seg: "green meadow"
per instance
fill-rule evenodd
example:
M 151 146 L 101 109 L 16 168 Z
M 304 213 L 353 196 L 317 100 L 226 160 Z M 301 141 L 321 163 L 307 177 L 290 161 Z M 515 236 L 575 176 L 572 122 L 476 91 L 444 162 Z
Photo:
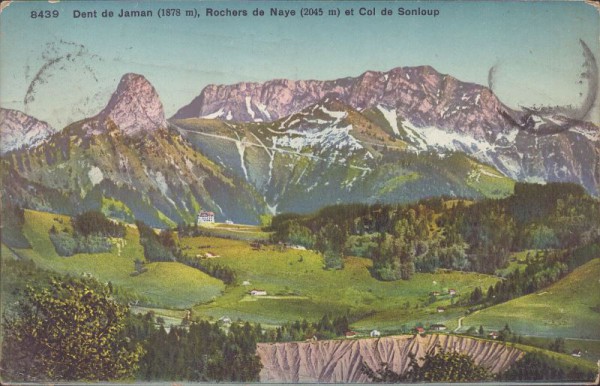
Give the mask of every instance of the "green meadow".
M 146 304 L 164 308 L 188 308 L 195 304 L 209 301 L 220 294 L 225 287 L 222 282 L 207 275 L 200 271 L 176 262 L 163 262 L 146 264 L 147 272 L 131 277 L 136 259 L 144 260 L 143 250 L 139 242 L 139 235 L 136 227 L 128 227 L 126 236 L 120 243 L 122 247 L 114 246 L 111 253 L 87 254 L 79 254 L 69 257 L 62 257 L 56 254 L 54 247 L 49 237 L 49 230 L 54 225 L 57 229 L 70 228 L 68 217 L 59 215 L 32 211 L 27 210 L 25 214 L 25 223 L 23 232 L 32 245 L 32 249 L 16 249 L 19 256 L 31 259 L 41 268 L 75 276 L 80 276 L 89 274 L 101 282 L 111 282 L 112 285 L 132 294 L 131 296 Z
M 576 269 L 564 278 L 545 289 L 536 293 L 525 296 L 479 311 L 465 318 L 463 324 L 465 328 L 482 325 L 487 330 L 498 330 L 508 323 L 514 332 L 524 335 L 547 337 L 565 337 L 597 340 L 596 344 L 600 344 L 600 302 L 598 296 L 600 292 L 600 258 L 597 258 Z
M 152 310 L 174 322 L 183 316 L 182 309 L 192 308 L 194 317 L 213 321 L 223 317 L 259 322 L 266 326 L 280 325 L 285 322 L 306 319 L 313 322 L 326 315 L 348 315 L 353 329 L 364 334 L 375 328 L 386 334 L 394 334 L 421 324 L 444 323 L 450 332 L 458 327 L 458 319 L 465 315 L 466 308 L 454 305 L 458 300 L 469 295 L 476 286 L 485 289 L 499 281 L 501 277 L 475 273 L 440 270 L 434 274 L 416 273 L 411 280 L 387 282 L 376 280 L 371 275 L 372 260 L 355 257 L 346 257 L 343 270 L 324 270 L 323 257 L 314 251 L 268 246 L 254 249 L 250 241 L 208 236 L 180 238 L 181 247 L 190 256 L 203 256 L 208 252 L 216 257 L 204 261 L 209 264 L 219 264 L 235 271 L 238 279 L 236 284 L 228 285 L 198 270 L 176 262 L 145 263 L 146 272 L 133 276 L 136 259 L 144 259 L 137 228 L 128 225 L 126 238 L 116 241 L 111 253 L 79 254 L 69 257 L 58 256 L 49 237 L 50 227 L 70 229 L 70 219 L 64 216 L 27 210 L 25 214 L 24 236 L 31 242 L 32 249 L 12 249 L 2 246 L 2 258 L 30 258 L 40 268 L 74 276 L 89 275 L 104 283 L 110 282 L 119 293 L 135 303 L 137 311 Z M 600 339 L 598 304 L 600 260 L 596 258 L 545 290 L 479 311 L 464 318 L 461 331 L 482 325 L 486 331 L 498 330 L 508 323 L 516 333 L 547 339 L 558 336 L 581 340 L 568 342 L 568 348 L 580 346 L 592 355 L 597 351 L 597 342 L 587 344 L 585 339 Z M 247 233 L 263 238 L 269 236 L 256 227 L 218 223 L 211 230 Z M 507 270 L 522 269 L 526 253 L 515 254 Z M 252 288 L 267 291 L 267 296 L 250 296 Z M 449 295 L 450 288 L 456 290 L 456 296 Z
M 273 246 L 255 250 L 247 242 L 210 237 L 180 238 L 181 245 L 192 255 L 208 252 L 220 256 L 210 261 L 232 268 L 238 274 L 238 286 L 229 286 L 221 297 L 208 304 L 199 305 L 194 308 L 195 314 L 214 319 L 226 316 L 234 320 L 238 318 L 273 325 L 300 319 L 317 320 L 327 313 L 334 315 L 348 315 L 354 320 L 353 327 L 365 331 L 376 328 L 386 331 L 398 331 L 404 323 L 412 325 L 417 322 L 432 323 L 456 319 L 465 310 L 449 308 L 443 313 L 437 313 L 437 306 L 449 306 L 454 300 L 447 293 L 450 288 L 457 291 L 456 301 L 459 296 L 468 294 L 476 286 L 486 287 L 496 282 L 498 278 L 482 274 L 444 271 L 434 274 L 417 274 L 409 281 L 384 282 L 374 279 L 369 272 L 372 263 L 369 259 L 353 257 L 345 258 L 343 270 L 324 270 L 322 256 L 312 251 L 291 249 L 282 250 Z M 267 290 L 267 296 L 249 296 L 251 289 Z M 430 294 L 433 290 L 441 293 L 430 304 Z

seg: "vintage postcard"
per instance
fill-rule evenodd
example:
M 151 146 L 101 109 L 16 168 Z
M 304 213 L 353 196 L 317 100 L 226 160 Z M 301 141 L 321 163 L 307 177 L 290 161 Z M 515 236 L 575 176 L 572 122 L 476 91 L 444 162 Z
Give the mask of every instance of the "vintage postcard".
M 0 379 L 3 384 L 74 382 L 160 383 L 280 383 L 461 382 L 597 384 L 600 355 L 600 186 L 599 7 L 585 1 L 309 1 L 174 1 L 5 1 L 0 8 L 0 130 L 1 278 Z

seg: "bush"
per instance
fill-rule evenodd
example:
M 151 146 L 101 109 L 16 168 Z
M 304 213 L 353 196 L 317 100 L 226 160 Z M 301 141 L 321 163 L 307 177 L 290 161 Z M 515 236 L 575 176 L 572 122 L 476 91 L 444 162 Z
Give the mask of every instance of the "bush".
M 112 243 L 107 239 L 103 237 L 91 235 L 86 237 L 76 236 L 75 237 L 65 232 L 55 232 L 57 233 L 50 232 L 50 238 L 58 255 L 65 257 L 72 256 L 79 253 L 101 253 L 110 252 L 112 249 Z
M 106 238 L 98 236 L 91 235 L 84 238 L 78 238 L 78 247 L 79 253 L 99 253 L 110 252 L 112 248 L 112 243 Z
M 344 265 L 342 254 L 334 251 L 332 250 L 326 250 L 324 253 L 324 258 L 325 268 L 328 269 L 343 269 Z
M 71 256 L 77 253 L 78 248 L 78 244 L 76 240 L 68 233 L 61 232 L 59 233 L 50 233 L 50 239 L 54 246 L 56 253 L 61 256 Z

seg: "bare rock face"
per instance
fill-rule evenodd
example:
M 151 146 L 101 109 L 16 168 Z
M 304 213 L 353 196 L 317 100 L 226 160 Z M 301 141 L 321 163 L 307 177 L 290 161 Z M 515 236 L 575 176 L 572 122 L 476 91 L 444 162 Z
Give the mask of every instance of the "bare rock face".
M 22 148 L 31 148 L 36 146 L 53 134 L 56 130 L 45 122 L 36 119 L 28 115 L 16 110 L 6 109 L 0 108 L 0 156 L 8 152 Z
M 494 373 L 502 372 L 523 356 L 523 352 L 500 343 L 447 335 L 428 335 L 424 337 L 398 336 L 372 339 L 342 340 L 311 342 L 269 343 L 258 344 L 257 352 L 263 365 L 260 375 L 261 382 L 294 382 L 344 383 L 369 382 L 368 378 L 361 372 L 360 367 L 363 362 L 373 369 L 379 369 L 382 363 L 388 363 L 390 370 L 399 373 L 406 371 L 410 362 L 409 354 L 415 354 L 417 359 L 424 357 L 427 351 L 438 346 L 446 351 L 455 350 L 472 356 L 477 364 L 485 366 Z
M 108 104 L 97 116 L 99 122 L 106 124 L 113 123 L 125 134 L 129 136 L 136 136 L 156 130 L 167 125 L 164 114 L 163 106 L 158 94 L 152 85 L 146 78 L 141 75 L 129 73 L 123 76 L 116 90 L 113 94 Z
M 359 76 L 326 81 L 308 80 L 273 80 L 263 83 L 241 83 L 230 85 L 209 85 L 189 104 L 178 111 L 173 118 L 180 119 L 198 117 L 243 122 L 275 121 L 295 114 L 327 97 L 338 100 L 343 104 L 359 111 L 376 108 L 389 113 L 386 117 L 393 126 L 401 129 L 395 136 L 408 143 L 408 151 L 433 151 L 443 155 L 452 152 L 462 152 L 494 167 L 510 178 L 530 182 L 572 182 L 582 184 L 590 194 L 598 196 L 600 192 L 600 130 L 595 124 L 536 112 L 513 111 L 503 104 L 489 88 L 471 83 L 463 82 L 449 75 L 442 74 L 429 66 L 395 68 L 387 72 L 368 71 Z
M 173 118 L 180 119 L 199 117 L 209 117 L 243 122 L 272 121 L 295 113 L 327 96 L 331 96 L 356 109 L 361 109 L 383 105 L 396 110 L 398 115 L 407 118 L 416 126 L 433 126 L 463 132 L 468 131 L 478 139 L 490 134 L 489 130 L 498 131 L 509 125 L 500 111 L 507 112 L 508 108 L 501 103 L 489 89 L 483 86 L 459 81 L 451 76 L 441 74 L 428 65 L 418 67 L 399 67 L 386 72 L 368 71 L 357 77 L 327 81 L 305 80 L 274 80 L 263 83 L 240 83 L 232 85 L 210 85 L 203 89 L 200 95 L 189 104 L 178 111 Z

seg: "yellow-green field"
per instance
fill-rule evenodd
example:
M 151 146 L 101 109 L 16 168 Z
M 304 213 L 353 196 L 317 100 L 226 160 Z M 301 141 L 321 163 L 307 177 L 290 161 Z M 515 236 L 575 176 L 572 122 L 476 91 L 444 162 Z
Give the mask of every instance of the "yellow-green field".
M 600 345 L 600 312 L 594 310 L 600 303 L 600 257 L 578 268 L 564 278 L 544 290 L 497 305 L 477 312 L 465 318 L 463 323 L 465 327 L 483 325 L 486 330 L 501 329 L 507 322 L 514 332 L 524 335 L 550 337 L 559 336 L 566 337 L 598 340 Z
M 111 282 L 113 286 L 139 300 L 139 305 L 156 309 L 159 314 L 176 318 L 179 312 L 171 316 L 169 311 L 193 307 L 194 316 L 214 321 L 223 316 L 256 322 L 269 326 L 302 319 L 318 320 L 325 314 L 351 316 L 352 328 L 364 333 L 376 328 L 385 333 L 395 333 L 418 324 L 444 323 L 450 331 L 458 326 L 458 319 L 465 314 L 465 308 L 450 306 L 478 286 L 485 290 L 501 279 L 497 276 L 441 270 L 435 274 L 416 273 L 409 281 L 384 282 L 374 279 L 369 272 L 372 262 L 368 258 L 346 257 L 344 270 L 324 270 L 322 256 L 312 251 L 267 246 L 257 250 L 247 241 L 210 237 L 180 238 L 183 251 L 193 256 L 209 253 L 218 256 L 208 262 L 229 267 L 237 273 L 238 284 L 228 286 L 196 269 L 174 262 L 146 263 L 147 272 L 132 277 L 135 259 L 144 259 L 137 229 L 128 225 L 126 238 L 109 253 L 81 254 L 70 257 L 58 257 L 49 238 L 49 230 L 53 225 L 59 229 L 69 226 L 69 217 L 26 210 L 24 232 L 33 248 L 14 250 L 21 257 L 31 259 L 41 268 L 75 276 L 89 274 L 102 282 Z M 507 322 L 516 333 L 524 335 L 589 339 L 600 339 L 599 314 L 591 308 L 598 306 L 600 259 L 596 259 L 577 270 L 547 290 L 486 309 L 464 318 L 462 332 L 471 326 L 483 325 L 486 331 L 501 329 Z M 216 225 L 212 228 L 260 234 L 259 228 L 239 225 Z M 267 296 L 249 296 L 251 289 L 267 290 Z M 13 253 L 3 246 L 1 256 L 9 258 Z M 514 270 L 525 256 L 515 255 Z M 447 293 L 450 288 L 457 290 L 457 296 L 451 297 Z M 441 293 L 431 302 L 430 293 L 434 291 Z M 439 306 L 447 307 L 443 313 L 436 310 Z
M 238 224 L 214 223 L 206 223 L 199 226 L 203 234 L 210 236 L 248 241 L 267 240 L 269 237 L 269 233 L 263 231 L 257 226 Z
M 395 332 L 404 324 L 418 322 L 430 323 L 456 319 L 465 310 L 459 309 L 449 309 L 444 313 L 437 313 L 437 306 L 448 306 L 451 302 L 450 296 L 442 294 L 436 302 L 425 306 L 431 291 L 447 292 L 449 288 L 456 289 L 459 296 L 468 294 L 476 285 L 485 288 L 499 280 L 494 277 L 475 273 L 445 272 L 434 274 L 416 274 L 410 281 L 381 282 L 373 278 L 369 271 L 372 263 L 369 259 L 353 257 L 346 258 L 344 270 L 324 270 L 322 256 L 312 251 L 288 249 L 280 252 L 276 247 L 266 247 L 261 250 L 253 250 L 247 242 L 208 237 L 180 238 L 183 247 L 193 255 L 208 252 L 221 256 L 210 261 L 235 269 L 240 284 L 246 281 L 249 285 L 229 286 L 223 295 L 210 304 L 194 307 L 195 314 L 215 319 L 225 316 L 260 322 L 269 325 L 301 319 L 317 320 L 327 313 L 338 315 L 350 314 L 362 318 L 352 326 L 360 330 L 376 328 Z M 261 289 L 274 296 L 249 296 L 248 292 L 253 289 Z

